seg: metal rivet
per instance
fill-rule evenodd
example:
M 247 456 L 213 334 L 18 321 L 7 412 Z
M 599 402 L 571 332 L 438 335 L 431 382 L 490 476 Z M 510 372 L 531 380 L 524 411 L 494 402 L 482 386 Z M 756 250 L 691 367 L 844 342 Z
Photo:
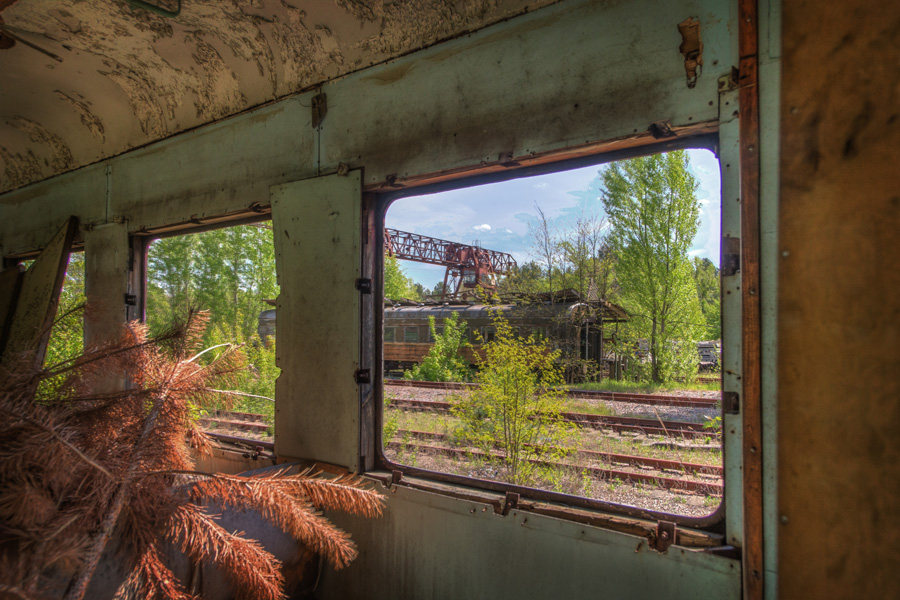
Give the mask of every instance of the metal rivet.
M 788 257 L 790 254 L 788 250 L 785 250 L 781 252 L 782 257 Z
M 781 515 L 780 519 L 782 524 L 787 524 L 789 520 L 787 515 Z

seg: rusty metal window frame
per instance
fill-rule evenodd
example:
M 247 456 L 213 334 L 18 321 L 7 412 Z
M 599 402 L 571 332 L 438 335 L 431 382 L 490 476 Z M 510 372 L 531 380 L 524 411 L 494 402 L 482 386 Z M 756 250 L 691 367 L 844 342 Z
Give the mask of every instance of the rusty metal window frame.
M 384 357 L 382 330 L 384 319 L 383 308 L 375 313 L 374 363 L 375 369 L 375 401 L 374 414 L 375 470 L 392 472 L 394 480 L 401 481 L 404 475 L 434 482 L 439 485 L 454 484 L 462 492 L 467 489 L 517 495 L 534 501 L 550 503 L 559 508 L 554 516 L 565 517 L 568 513 L 575 521 L 584 517 L 579 514 L 585 509 L 600 515 L 607 514 L 661 521 L 718 534 L 724 533 L 726 502 L 741 502 L 740 498 L 723 498 L 714 512 L 700 518 L 656 511 L 600 500 L 511 484 L 433 471 L 392 462 L 385 456 L 382 436 L 384 416 Z M 385 190 L 367 190 L 374 197 L 375 215 L 374 219 L 376 263 L 383 263 L 383 231 L 387 212 L 391 204 L 400 198 L 430 194 L 590 166 L 596 166 L 626 159 L 684 149 L 705 149 L 711 151 L 719 161 L 719 137 L 716 132 L 690 136 L 662 139 L 650 144 L 574 157 L 560 156 L 558 160 L 500 171 L 476 172 L 459 178 Z M 377 281 L 375 294 L 383 294 L 383 281 Z M 728 433 L 723 430 L 723 451 L 725 437 Z M 441 493 L 443 487 L 432 490 Z M 444 490 L 453 496 L 457 493 Z

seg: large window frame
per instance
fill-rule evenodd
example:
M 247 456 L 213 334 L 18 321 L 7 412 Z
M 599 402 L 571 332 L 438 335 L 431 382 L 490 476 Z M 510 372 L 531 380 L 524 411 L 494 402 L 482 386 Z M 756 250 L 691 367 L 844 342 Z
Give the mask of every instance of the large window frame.
M 740 503 L 742 498 L 726 497 L 728 489 L 715 511 L 701 518 L 656 511 L 595 499 L 493 481 L 434 471 L 396 463 L 386 457 L 382 435 L 384 420 L 383 328 L 384 324 L 383 303 L 376 304 L 374 323 L 374 391 L 375 395 L 374 418 L 375 469 L 394 473 L 394 479 L 405 476 L 438 483 L 460 486 L 460 490 L 518 494 L 520 498 L 556 505 L 636 518 L 672 522 L 676 525 L 720 533 L 725 529 L 727 503 Z M 725 171 L 720 154 L 720 135 L 714 133 L 681 138 L 664 139 L 651 144 L 619 150 L 569 158 L 563 156 L 558 160 L 530 166 L 512 167 L 500 172 L 475 173 L 461 178 L 399 189 L 372 193 L 370 205 L 374 208 L 376 297 L 383 297 L 383 233 L 387 211 L 393 202 L 401 198 L 424 195 L 590 166 L 597 166 L 625 159 L 683 149 L 705 149 L 711 151 L 718 159 L 723 176 L 722 185 L 723 194 L 725 187 Z M 740 344 L 744 332 L 726 330 L 727 321 L 723 316 L 723 353 L 727 345 Z M 722 439 L 723 463 L 727 465 L 725 459 L 726 439 L 742 436 L 740 430 L 729 430 L 723 426 Z M 740 473 L 726 467 L 724 481 L 740 480 Z M 721 409 L 720 415 L 724 419 L 725 411 Z

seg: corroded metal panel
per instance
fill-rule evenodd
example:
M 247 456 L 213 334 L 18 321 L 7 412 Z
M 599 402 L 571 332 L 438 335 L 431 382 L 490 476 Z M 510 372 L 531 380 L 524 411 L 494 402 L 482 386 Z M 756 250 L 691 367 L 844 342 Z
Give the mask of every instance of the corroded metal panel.
M 737 600 L 740 596 L 739 561 L 673 546 L 663 555 L 649 548 L 645 538 L 512 509 L 506 517 L 495 513 L 492 504 L 458 499 L 398 485 L 385 492 L 388 497 L 386 514 L 379 519 L 365 520 L 334 514 L 327 515 L 349 533 L 360 546 L 360 558 L 338 573 L 326 569 L 317 594 L 323 600 L 354 597 L 363 589 L 366 599 L 415 600 L 426 598 L 506 599 L 588 599 L 605 598 L 645 600 L 649 598 Z
M 359 390 L 354 375 L 359 366 L 360 342 L 360 294 L 355 286 L 361 269 L 361 175 L 357 170 L 345 176 L 333 175 L 273 187 L 271 191 L 273 227 L 280 294 L 277 301 L 277 365 L 281 370 L 276 386 L 275 429 L 276 454 L 283 457 L 318 460 L 356 470 L 359 458 Z
M 201 224 L 205 217 L 251 210 L 269 204 L 269 186 L 315 176 L 314 131 L 309 125 L 311 94 L 301 94 L 287 101 L 265 107 L 156 144 L 110 161 L 110 219 L 121 218 L 147 229 L 175 223 L 193 221 Z
M 322 87 L 328 98 L 328 113 L 322 123 L 322 169 L 335 169 L 339 162 L 365 166 L 365 185 L 403 181 L 406 177 L 488 164 L 506 164 L 557 150 L 628 138 L 655 141 L 647 129 L 652 122 L 667 121 L 675 128 L 717 120 L 717 76 L 729 73 L 736 58 L 728 32 L 735 24 L 732 8 L 715 1 L 660 2 L 641 0 L 621 4 L 579 1 L 561 3 L 347 77 Z M 687 85 L 678 24 L 689 16 L 700 16 L 704 67 L 693 88 Z
M 107 182 L 106 165 L 101 164 L 87 167 L 51 180 L 40 182 L 0 196 L 0 241 L 4 256 L 39 250 L 55 234 L 71 215 L 78 215 L 81 225 L 106 222 Z

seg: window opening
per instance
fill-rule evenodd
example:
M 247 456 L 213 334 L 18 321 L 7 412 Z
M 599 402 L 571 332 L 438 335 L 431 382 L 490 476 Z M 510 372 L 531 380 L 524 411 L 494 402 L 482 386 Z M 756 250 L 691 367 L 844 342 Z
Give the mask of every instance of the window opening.
M 50 331 L 43 363 L 44 368 L 50 368 L 80 356 L 84 350 L 84 305 L 86 301 L 85 290 L 85 256 L 83 251 L 70 253 L 56 311 Z M 52 397 L 52 390 L 62 384 L 66 376 L 65 374 L 42 380 L 37 391 L 37 398 Z M 34 261 L 28 260 L 22 263 L 27 270 Z
M 613 504 L 690 517 L 710 515 L 721 503 L 723 480 L 719 363 L 721 344 L 719 293 L 720 188 L 718 159 L 707 149 L 693 149 L 395 200 L 385 217 L 385 332 L 400 318 L 428 329 L 427 342 L 414 350 L 385 336 L 383 350 L 385 364 L 383 452 L 388 465 L 469 478 L 524 487 Z M 461 389 L 391 385 L 393 377 L 475 384 Z M 526 383 L 510 394 L 508 389 L 517 376 Z M 677 308 L 660 312 L 663 301 Z M 512 432 L 503 424 L 518 423 Z
M 274 389 L 279 370 L 275 365 L 276 336 L 275 317 L 275 300 L 278 294 L 275 271 L 275 258 L 271 222 L 261 222 L 155 239 L 147 249 L 147 274 L 145 319 L 152 335 L 162 331 L 178 320 L 184 320 L 189 311 L 206 311 L 208 322 L 203 337 L 203 348 L 211 348 L 224 344 L 240 345 L 248 365 L 221 394 L 217 411 L 200 411 L 200 424 L 210 431 L 246 438 L 271 441 L 274 422 Z M 217 349 L 208 354 L 214 356 Z

